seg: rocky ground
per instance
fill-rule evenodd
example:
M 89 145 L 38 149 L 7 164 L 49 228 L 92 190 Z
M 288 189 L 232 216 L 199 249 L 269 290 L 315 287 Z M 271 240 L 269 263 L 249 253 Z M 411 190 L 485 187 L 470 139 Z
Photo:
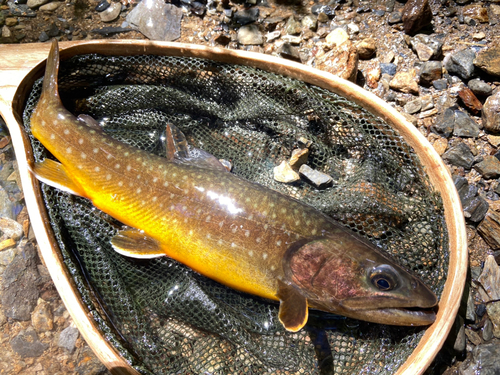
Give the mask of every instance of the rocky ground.
M 48 0 L 0 0 L 1 43 L 43 42 L 53 37 L 63 40 L 115 38 L 172 40 L 273 54 L 323 69 L 356 82 L 385 100 L 403 113 L 428 139 L 449 167 L 462 200 L 467 226 L 470 254 L 470 274 L 463 306 L 447 344 L 438 357 L 439 365 L 434 367 L 433 373 L 460 374 L 500 374 L 500 279 L 498 263 L 500 259 L 500 41 L 499 37 L 500 1 L 494 0 L 481 2 L 462 0 L 410 0 L 406 3 L 393 0 L 377 1 L 349 0 L 345 1 L 211 0 L 183 0 L 172 4 L 151 0 L 153 13 L 148 14 L 148 7 L 133 0 L 118 2 L 83 0 L 52 1 Z M 0 146 L 0 284 L 1 298 L 0 321 L 0 374 L 99 374 L 107 372 L 79 335 L 62 303 L 38 254 L 24 205 L 11 143 L 4 125 Z

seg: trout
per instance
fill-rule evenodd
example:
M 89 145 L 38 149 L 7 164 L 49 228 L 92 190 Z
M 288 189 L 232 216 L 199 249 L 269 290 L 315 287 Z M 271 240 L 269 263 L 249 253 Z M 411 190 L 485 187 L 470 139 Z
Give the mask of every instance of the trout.
M 57 80 L 59 65 L 59 46 L 54 40 L 47 60 L 42 93 L 31 119 L 31 132 L 58 161 L 48 159 L 31 165 L 32 173 L 41 181 L 67 192 L 87 198 L 98 208 L 123 223 L 124 227 L 111 240 L 112 247 L 123 255 L 138 258 L 171 257 L 207 277 L 237 290 L 280 302 L 278 317 L 288 331 L 299 331 L 308 321 L 308 307 L 380 324 L 418 326 L 431 324 L 435 319 L 436 296 L 422 281 L 405 270 L 373 244 L 312 207 L 278 192 L 238 177 L 208 160 L 205 152 L 188 158 L 178 157 L 172 160 L 146 152 L 118 141 L 105 134 L 90 116 L 76 117 L 64 108 L 59 96 Z

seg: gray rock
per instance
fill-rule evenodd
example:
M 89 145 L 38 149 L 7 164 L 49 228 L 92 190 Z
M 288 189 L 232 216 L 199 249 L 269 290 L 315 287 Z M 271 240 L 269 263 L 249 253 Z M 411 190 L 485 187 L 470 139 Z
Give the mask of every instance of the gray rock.
M 446 56 L 443 62 L 445 67 L 449 73 L 454 74 L 465 80 L 468 80 L 473 77 L 476 73 L 475 67 L 473 63 L 474 59 L 476 55 L 475 51 L 471 49 L 465 49 L 458 51 L 454 52 Z
M 294 16 L 290 16 L 284 28 L 286 33 L 290 35 L 295 35 L 299 34 L 302 30 L 302 26 L 300 22 L 296 20 Z
M 424 95 L 419 99 L 421 99 L 422 105 L 421 111 L 426 111 L 434 108 L 434 104 L 432 95 Z
M 132 28 L 139 31 L 150 39 L 155 40 L 172 41 L 178 39 L 180 36 L 181 21 L 183 13 L 181 9 L 171 4 L 167 4 L 161 0 L 149 0 L 142 1 L 127 15 L 126 20 Z
M 493 325 L 489 319 L 486 319 L 482 331 L 482 336 L 483 340 L 487 342 L 491 340 L 493 337 Z
M 495 133 L 500 133 L 500 90 L 493 95 L 487 98 L 483 106 L 482 111 L 482 122 L 484 129 L 490 132 Z
M 245 25 L 238 29 L 237 36 L 237 40 L 240 44 L 247 45 L 259 45 L 263 44 L 263 36 L 257 25 L 252 24 L 250 25 Z
M 282 57 L 293 61 L 300 62 L 301 62 L 300 53 L 299 48 L 291 45 L 291 43 L 285 43 L 278 49 L 277 53 Z
M 465 317 L 467 321 L 472 322 L 476 321 L 475 320 L 475 310 L 474 297 L 472 291 L 469 291 L 468 297 L 467 300 L 466 317 Z
M 478 187 L 475 185 L 469 185 L 466 179 L 458 176 L 453 179 L 460 198 L 465 217 L 470 221 L 475 223 L 479 222 L 483 220 L 489 208 L 488 202 L 483 198 L 478 195 Z
M 64 4 L 63 2 L 55 1 L 54 2 L 50 2 L 39 7 L 39 10 L 42 11 L 47 11 L 49 12 L 57 10 L 62 4 Z
M 442 75 L 442 63 L 439 61 L 428 61 L 423 63 L 420 69 L 420 84 L 424 86 L 429 86 L 435 81 L 441 79 Z
M 390 13 L 387 20 L 389 24 L 396 24 L 402 22 L 402 13 L 398 11 L 395 11 Z
M 254 22 L 258 19 L 260 12 L 259 8 L 254 7 L 254 8 L 239 10 L 238 11 L 234 13 L 234 21 L 243 26 Z
M 416 52 L 418 57 L 422 61 L 436 60 L 440 58 L 442 51 L 443 42 L 439 39 L 435 38 L 425 34 L 418 34 L 412 38 L 410 42 L 412 49 Z
M 0 217 L 0 230 L 2 233 L 4 238 L 8 238 L 12 239 L 16 241 L 20 239 L 23 234 L 23 228 L 21 224 L 20 224 L 16 221 L 12 219 L 4 217 Z
M 454 114 L 456 109 L 452 107 L 445 109 L 444 113 L 437 118 L 434 125 L 431 126 L 431 130 L 436 133 L 441 135 L 447 138 L 453 133 L 455 124 L 455 116 Z
M 16 3 L 12 1 L 8 1 L 7 4 L 9 8 L 9 10 L 12 16 L 36 17 L 37 13 L 28 7 L 28 5 L 24 4 L 16 4 Z
M 38 38 L 40 42 L 45 42 L 49 40 L 50 38 L 46 32 L 44 31 L 42 31 L 39 36 L 39 38 Z
M 3 288 L 1 296 L 1 304 L 6 316 L 12 319 L 26 321 L 31 319 L 31 313 L 36 305 L 39 295 L 37 285 L 39 277 L 35 261 L 36 257 L 36 249 L 29 243 L 17 253 L 14 259 L 6 269 L 3 275 Z
M 66 328 L 60 333 L 58 341 L 58 346 L 65 349 L 71 353 L 75 350 L 75 346 L 77 338 L 78 338 L 79 332 L 77 328 L 72 326 L 69 326 Z
M 477 96 L 486 97 L 491 95 L 492 91 L 492 87 L 488 84 L 485 82 L 478 79 L 474 79 L 469 81 L 467 85 L 472 92 Z
M 500 373 L 500 362 L 498 359 L 500 355 L 500 345 L 497 343 L 489 343 L 476 346 L 472 353 L 472 360 L 469 362 L 464 362 L 459 366 L 459 375 L 496 375 Z
M 317 28 L 317 17 L 311 14 L 309 14 L 304 17 L 301 22 L 302 26 L 303 27 L 307 29 L 315 31 Z
M 459 353 L 464 351 L 466 347 L 466 342 L 465 327 L 463 324 L 458 331 L 457 336 L 454 343 L 453 348 L 456 352 L 460 352 Z
M 476 170 L 486 179 L 496 178 L 500 176 L 500 162 L 495 156 L 491 155 L 487 155 L 481 162 L 474 165 L 474 169 Z
M 323 13 L 329 17 L 333 17 L 335 14 L 335 8 L 331 6 L 327 5 L 317 4 L 311 7 L 311 13 L 317 16 L 318 15 L 321 13 Z
M 51 0 L 28 0 L 27 2 L 27 6 L 32 9 L 35 8 L 36 8 L 49 2 Z
M 477 228 L 478 232 L 488 245 L 494 250 L 500 249 L 500 213 L 489 209 L 484 219 Z
M 418 98 L 409 102 L 404 105 L 404 109 L 407 113 L 412 114 L 419 112 L 422 108 L 422 102 L 420 98 Z
M 395 75 L 397 70 L 397 66 L 395 64 L 391 63 L 382 63 L 380 64 L 381 74 L 387 74 L 393 76 Z
M 100 17 L 103 22 L 112 22 L 118 18 L 120 14 L 122 6 L 120 2 L 113 2 L 108 8 L 103 11 L 99 13 Z
M 8 194 L 1 186 L 0 189 L 0 217 L 5 217 L 11 219 L 15 219 L 13 209 L 13 204 L 10 200 L 8 196 Z
M 29 327 L 28 329 L 22 331 L 15 337 L 10 341 L 11 349 L 18 354 L 23 358 L 32 357 L 37 357 L 41 356 L 46 349 L 48 349 L 49 345 L 41 342 L 40 341 L 37 334 L 33 328 Z
M 469 137 L 476 138 L 479 134 L 479 129 L 477 125 L 474 120 L 470 118 L 467 114 L 459 110 L 454 110 L 454 116 L 455 122 L 453 134 L 458 137 Z
M 474 156 L 467 145 L 463 143 L 459 143 L 459 144 L 451 148 L 442 155 L 443 160 L 447 162 L 452 165 L 463 167 L 466 169 L 470 169 L 474 160 Z
M 448 81 L 445 79 L 439 79 L 434 81 L 433 80 L 432 84 L 435 89 L 439 91 L 445 90 L 447 89 Z
M 319 171 L 313 169 L 305 164 L 300 167 L 299 172 L 301 176 L 318 189 L 322 190 L 333 185 L 333 178 L 326 174 Z

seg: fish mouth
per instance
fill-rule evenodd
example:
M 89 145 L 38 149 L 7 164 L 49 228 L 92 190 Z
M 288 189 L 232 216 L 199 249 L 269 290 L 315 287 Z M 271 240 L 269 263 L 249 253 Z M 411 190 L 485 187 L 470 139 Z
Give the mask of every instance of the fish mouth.
M 436 312 L 434 308 L 403 308 L 400 307 L 396 308 L 389 308 L 366 310 L 356 312 L 356 318 L 368 321 L 375 323 L 399 326 L 427 326 L 432 324 L 436 319 Z

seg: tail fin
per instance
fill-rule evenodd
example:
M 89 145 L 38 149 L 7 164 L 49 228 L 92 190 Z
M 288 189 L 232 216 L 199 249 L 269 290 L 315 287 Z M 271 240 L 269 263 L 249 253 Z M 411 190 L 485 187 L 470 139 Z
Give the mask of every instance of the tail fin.
M 42 93 L 45 99 L 50 100 L 54 100 L 55 98 L 59 102 L 59 98 L 57 78 L 59 67 L 59 52 L 58 43 L 55 38 L 52 43 L 50 51 L 47 59 Z

